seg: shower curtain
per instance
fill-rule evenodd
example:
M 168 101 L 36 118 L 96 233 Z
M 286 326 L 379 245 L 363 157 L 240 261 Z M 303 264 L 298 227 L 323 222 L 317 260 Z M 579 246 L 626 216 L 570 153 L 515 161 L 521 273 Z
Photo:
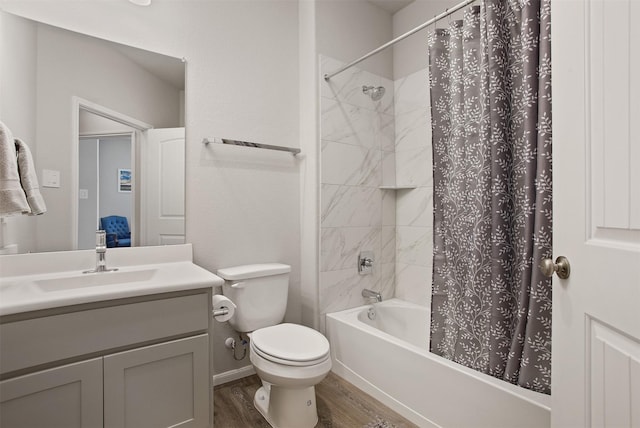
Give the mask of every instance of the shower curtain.
M 431 104 L 434 172 L 434 244 L 431 337 L 430 351 L 482 372 L 539 392 L 549 394 L 551 379 L 551 281 L 542 275 L 538 267 L 541 259 L 551 257 L 552 232 L 550 0 L 483 0 L 482 4 L 468 9 L 463 20 L 451 23 L 448 29 L 437 29 L 429 38 Z

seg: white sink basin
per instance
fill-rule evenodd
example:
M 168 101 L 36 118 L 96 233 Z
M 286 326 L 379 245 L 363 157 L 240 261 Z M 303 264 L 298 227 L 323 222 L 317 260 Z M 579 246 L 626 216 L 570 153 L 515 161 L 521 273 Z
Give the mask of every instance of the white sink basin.
M 80 288 L 101 286 L 118 284 L 123 283 L 133 283 L 151 280 L 158 271 L 157 269 L 146 269 L 144 270 L 120 271 L 101 272 L 82 274 L 64 277 L 37 280 L 33 281 L 36 286 L 43 291 L 48 292 L 53 292 Z
M 54 253 L 42 253 L 6 256 L 0 256 L 0 316 L 67 306 L 148 295 L 214 287 L 225 283 L 222 279 L 192 262 L 192 253 L 190 244 L 172 246 L 123 248 L 108 253 L 108 268 L 118 268 L 118 271 L 82 274 L 84 270 L 95 267 L 95 251 L 85 250 Z

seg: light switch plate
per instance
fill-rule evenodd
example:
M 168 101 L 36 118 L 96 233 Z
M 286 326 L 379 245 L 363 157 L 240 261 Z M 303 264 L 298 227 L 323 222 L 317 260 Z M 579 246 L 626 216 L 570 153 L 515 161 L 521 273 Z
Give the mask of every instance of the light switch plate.
M 89 193 L 88 189 L 79 189 L 79 199 L 88 199 L 89 197 Z
M 43 169 L 42 172 L 42 187 L 60 188 L 60 171 Z

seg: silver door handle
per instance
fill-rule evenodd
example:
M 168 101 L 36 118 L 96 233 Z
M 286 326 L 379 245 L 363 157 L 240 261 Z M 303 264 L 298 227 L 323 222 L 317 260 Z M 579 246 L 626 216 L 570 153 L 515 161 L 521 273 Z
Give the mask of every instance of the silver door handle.
M 554 263 L 551 259 L 543 259 L 540 264 L 540 269 L 543 274 L 548 277 L 552 277 L 554 272 L 555 272 L 560 279 L 565 279 L 569 278 L 570 274 L 570 264 L 568 259 L 563 256 L 559 256 Z

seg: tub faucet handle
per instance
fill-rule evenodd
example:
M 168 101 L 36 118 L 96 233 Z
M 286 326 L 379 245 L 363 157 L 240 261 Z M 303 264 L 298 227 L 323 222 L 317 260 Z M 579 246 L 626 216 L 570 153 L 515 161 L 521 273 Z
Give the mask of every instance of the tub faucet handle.
M 365 298 L 370 299 L 374 299 L 378 302 L 382 302 L 382 297 L 381 293 L 371 290 L 367 289 L 363 289 L 361 295 Z
M 374 263 L 373 252 L 369 251 L 363 251 L 359 254 L 358 261 L 358 273 L 362 275 L 369 274 L 373 273 L 373 265 Z

